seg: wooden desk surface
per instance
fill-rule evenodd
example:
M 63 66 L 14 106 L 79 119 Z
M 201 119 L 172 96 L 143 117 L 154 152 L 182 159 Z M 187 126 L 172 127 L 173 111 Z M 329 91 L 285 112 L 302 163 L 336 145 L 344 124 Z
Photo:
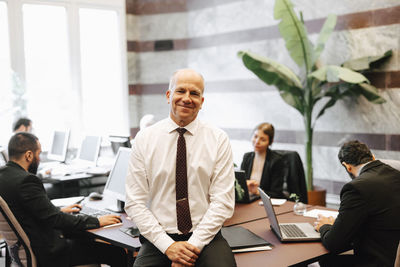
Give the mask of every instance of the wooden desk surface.
M 125 248 L 131 251 L 135 251 L 139 249 L 141 245 L 138 237 L 134 238 L 126 234 L 119 230 L 122 227 L 130 227 L 135 225 L 131 220 L 128 220 L 126 214 L 121 214 L 123 225 L 119 226 L 114 226 L 107 228 L 103 228 L 88 230 L 94 237 L 109 242 L 114 245 Z
M 262 200 L 258 200 L 248 204 L 238 203 L 235 204 L 235 210 L 233 216 L 224 223 L 224 226 L 231 226 L 239 224 L 256 220 L 262 219 L 267 217 L 264 206 L 258 203 Z M 294 202 L 287 201 L 282 205 L 278 206 L 274 206 L 274 210 L 277 215 L 287 213 L 293 211 Z
M 130 227 L 135 225 L 132 221 L 127 219 L 127 215 L 125 213 L 121 213 L 120 215 L 122 219 L 123 225 L 109 227 L 107 228 L 100 228 L 96 229 L 88 230 L 89 233 L 96 238 L 109 242 L 114 245 L 125 248 L 132 251 L 136 251 L 140 248 L 141 244 L 138 237 L 134 238 L 126 234 L 119 230 L 120 228 L 125 227 Z M 113 201 L 117 201 L 107 196 L 104 196 L 103 200 L 91 201 L 85 200 L 82 204 L 86 205 L 93 208 L 103 209 L 108 206 L 115 203 Z
M 289 266 L 301 263 L 309 263 L 317 261 L 321 257 L 329 253 L 323 246 L 321 242 L 303 242 L 281 243 L 279 240 L 270 228 L 269 219 L 262 219 L 246 223 L 239 225 L 250 230 L 274 245 L 273 250 L 268 251 L 241 253 L 234 254 L 238 267 L 257 266 Z M 310 222 L 311 224 L 317 220 L 313 218 L 296 215 L 292 212 L 278 215 L 277 215 L 279 223 L 292 222 Z M 325 207 L 319 207 L 314 206 L 307 209 L 309 210 L 314 209 L 312 208 L 326 209 Z

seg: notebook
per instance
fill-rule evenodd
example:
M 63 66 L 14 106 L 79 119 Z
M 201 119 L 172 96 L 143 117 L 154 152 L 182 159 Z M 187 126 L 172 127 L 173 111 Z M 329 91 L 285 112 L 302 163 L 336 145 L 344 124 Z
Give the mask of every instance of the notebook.
M 274 210 L 269 196 L 260 188 L 259 189 L 260 195 L 270 223 L 270 226 L 272 230 L 282 242 L 292 241 L 305 241 L 320 240 L 320 233 L 317 232 L 310 223 L 283 223 L 279 224 Z
M 268 250 L 272 249 L 272 245 L 268 242 L 259 236 L 255 234 L 249 230 L 240 226 L 231 226 L 229 227 L 222 227 L 221 231 L 222 235 L 226 240 L 234 253 L 237 252 L 244 252 L 253 251 Z
M 245 171 L 241 170 L 235 170 L 235 179 L 236 177 L 235 186 L 235 201 L 238 203 L 250 203 L 260 198 L 260 196 L 258 195 L 250 194 L 248 190 L 247 184 L 246 182 Z

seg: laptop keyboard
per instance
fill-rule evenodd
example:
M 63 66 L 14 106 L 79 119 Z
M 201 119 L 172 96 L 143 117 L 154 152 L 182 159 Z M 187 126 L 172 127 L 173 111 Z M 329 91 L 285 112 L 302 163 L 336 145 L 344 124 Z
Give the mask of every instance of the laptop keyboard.
M 288 237 L 306 237 L 305 233 L 296 225 L 292 224 L 287 224 L 283 225 L 280 225 L 281 231 Z
M 91 216 L 98 217 L 112 213 L 102 210 L 97 209 L 85 206 L 82 206 L 82 208 L 79 212 L 81 214 L 89 215 Z

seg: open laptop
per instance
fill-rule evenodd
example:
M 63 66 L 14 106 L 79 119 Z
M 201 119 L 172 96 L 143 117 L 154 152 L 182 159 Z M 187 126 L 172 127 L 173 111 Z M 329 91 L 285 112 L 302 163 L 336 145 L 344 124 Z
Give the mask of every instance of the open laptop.
M 279 224 L 274 210 L 269 196 L 260 188 L 259 189 L 260 195 L 270 223 L 270 226 L 272 230 L 282 242 L 305 241 L 311 241 L 320 239 L 320 233 L 318 233 L 310 223 L 283 223 Z
M 235 179 L 236 177 L 235 186 L 235 201 L 238 203 L 250 203 L 260 198 L 258 195 L 251 194 L 248 190 L 247 184 L 246 182 L 245 171 L 241 170 L 235 170 Z

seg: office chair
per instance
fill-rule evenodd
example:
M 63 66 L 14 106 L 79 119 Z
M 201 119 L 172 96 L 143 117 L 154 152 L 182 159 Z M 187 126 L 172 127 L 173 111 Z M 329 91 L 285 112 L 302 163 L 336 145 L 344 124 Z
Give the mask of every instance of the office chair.
M 7 204 L 1 196 L 0 198 L 0 233 L 4 238 L 8 247 L 6 251 L 6 267 L 10 267 L 12 263 L 19 267 L 37 267 L 37 263 L 36 258 L 31 248 L 30 241 L 28 237 L 17 220 Z M 80 267 L 98 267 L 101 265 L 95 264 L 90 265 L 80 265 Z
M 308 203 L 308 198 L 306 182 L 304 170 L 302 161 L 299 155 L 296 151 L 280 150 L 274 150 L 282 155 L 283 160 L 285 161 L 284 180 L 284 186 L 283 186 L 285 197 L 289 197 L 291 193 L 295 193 L 300 198 L 299 200 L 304 203 Z
M 24 231 L 9 208 L 7 204 L 1 196 L 0 198 L 0 231 L 4 238 L 7 244 L 8 248 L 6 252 L 6 266 L 10 266 L 12 261 L 16 263 L 18 267 L 19 266 L 36 267 L 37 265 L 36 259 L 31 248 L 29 239 Z
M 130 148 L 131 146 L 130 140 L 130 136 L 117 136 L 111 135 L 109 136 L 109 140 L 111 143 L 111 147 L 114 154 L 115 155 L 116 155 L 120 147 L 126 147 Z
M 7 162 L 6 156 L 4 150 L 2 151 L 0 147 L 0 167 L 5 166 Z
M 400 241 L 399 243 L 396 256 L 394 267 L 400 267 Z

